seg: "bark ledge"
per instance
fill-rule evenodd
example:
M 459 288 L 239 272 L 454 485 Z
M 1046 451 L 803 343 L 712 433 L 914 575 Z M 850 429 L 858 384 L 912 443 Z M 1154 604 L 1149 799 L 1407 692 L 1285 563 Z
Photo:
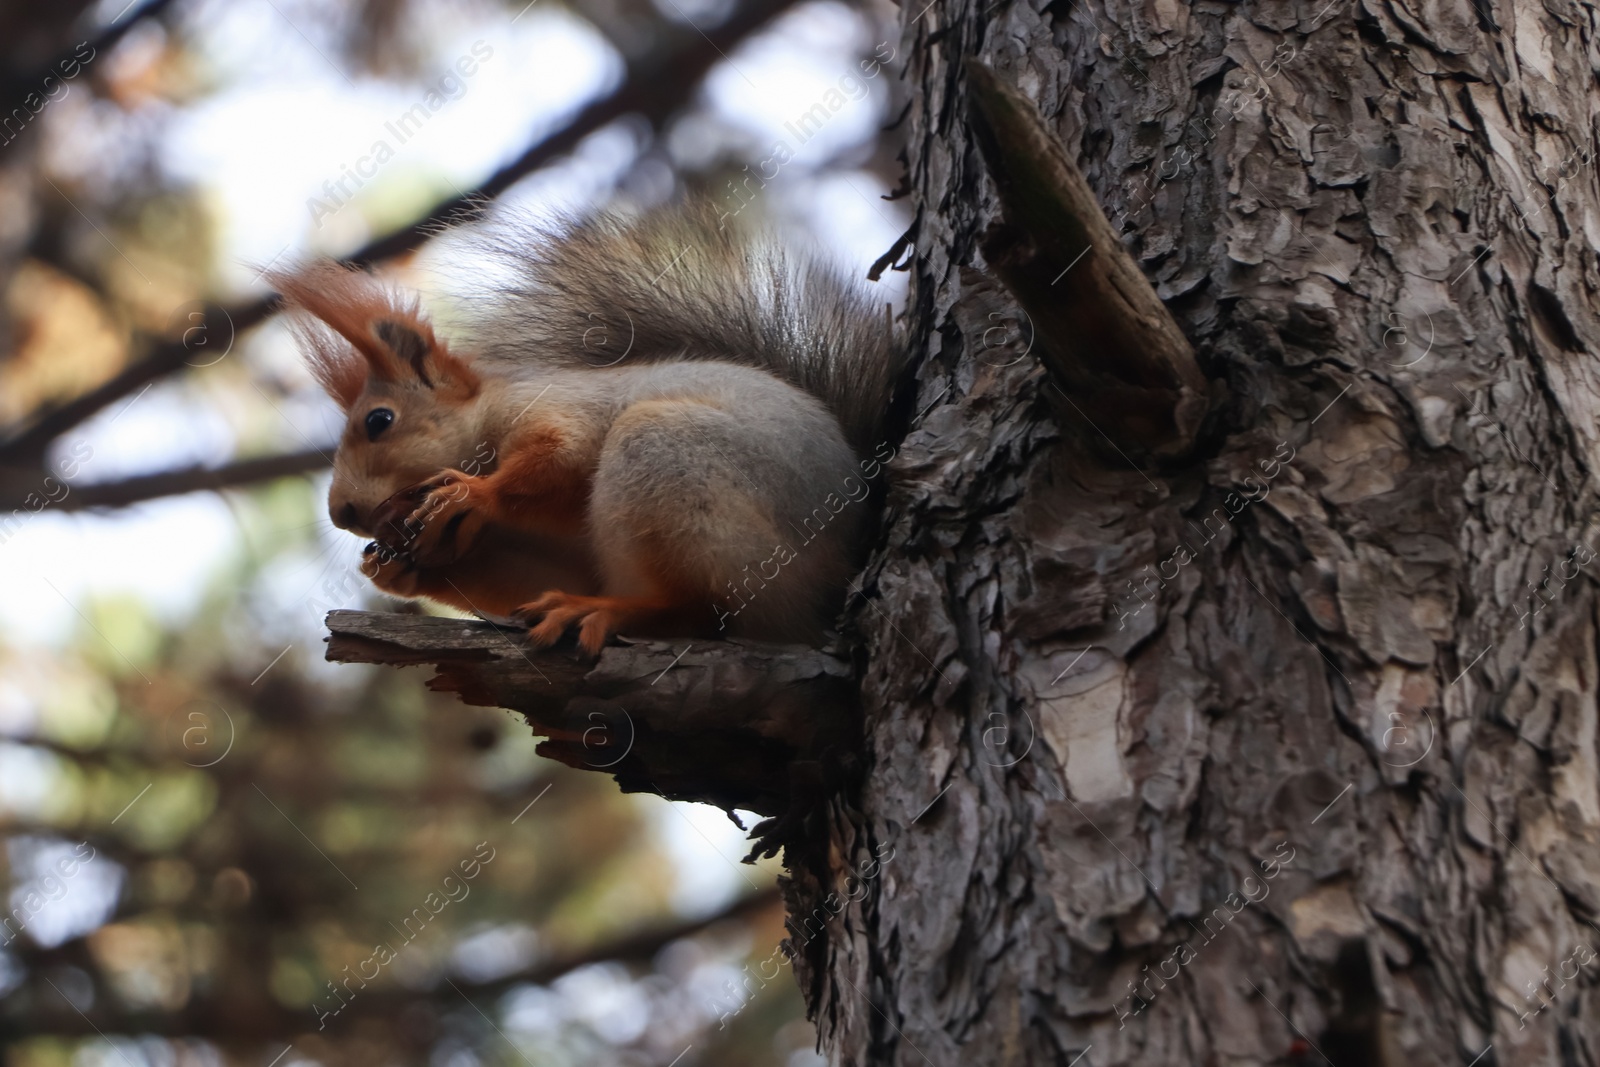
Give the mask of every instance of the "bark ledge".
M 759 831 L 762 849 L 775 848 L 808 805 L 798 795 L 811 792 L 823 762 L 834 765 L 859 745 L 853 670 L 845 661 L 813 648 L 728 641 L 636 641 L 606 648 L 593 662 L 571 646 L 536 651 L 527 644 L 525 630 L 479 621 L 341 610 L 328 613 L 328 661 L 434 667 L 430 689 L 454 693 L 467 704 L 508 708 L 520 713 L 542 740 L 538 753 L 576 768 L 612 774 L 622 789 L 755 812 L 770 819 Z

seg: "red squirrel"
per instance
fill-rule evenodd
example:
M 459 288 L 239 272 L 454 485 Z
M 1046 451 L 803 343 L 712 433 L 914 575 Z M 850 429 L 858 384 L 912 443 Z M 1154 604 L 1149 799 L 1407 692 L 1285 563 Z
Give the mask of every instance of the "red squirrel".
M 625 215 L 606 213 L 549 227 L 502 219 L 467 230 L 465 244 L 484 270 L 447 342 L 413 297 L 331 262 L 269 276 L 292 311 L 311 369 L 348 418 L 334 460 L 328 511 L 335 525 L 370 538 L 362 568 L 381 590 L 530 624 L 531 643 L 548 646 L 576 625 L 581 647 L 595 655 L 614 633 L 815 641 L 837 611 L 856 558 L 868 487 L 894 452 L 877 438 L 901 359 L 888 319 L 829 269 L 723 226 L 707 205 L 688 204 Z

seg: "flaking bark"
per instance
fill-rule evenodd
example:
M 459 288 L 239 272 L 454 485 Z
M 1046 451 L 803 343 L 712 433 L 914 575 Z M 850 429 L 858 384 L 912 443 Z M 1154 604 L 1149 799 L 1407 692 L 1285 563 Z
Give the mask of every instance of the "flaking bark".
M 842 888 L 850 863 L 889 841 L 895 857 L 811 948 L 803 986 L 833 1062 L 852 1065 L 1089 1064 L 1594 1064 L 1600 1061 L 1599 933 L 1600 795 L 1596 702 L 1595 496 L 1589 474 L 1600 457 L 1600 188 L 1593 165 L 1600 54 L 1593 4 L 1475 3 L 999 4 L 944 0 L 903 8 L 912 97 L 907 155 L 916 222 L 909 324 L 921 363 L 916 421 L 899 450 L 891 521 L 854 614 L 864 644 L 865 786 L 832 808 L 834 864 L 799 884 L 798 914 Z M 1135 470 L 1081 423 L 1058 422 L 1023 316 L 984 259 L 984 237 L 1004 214 L 968 126 L 969 56 L 1027 95 L 1054 126 L 1224 396 L 1216 433 L 1190 461 L 1159 472 Z
M 967 64 L 972 129 L 996 191 L 1003 220 L 982 235 L 982 254 L 990 269 L 1001 278 L 1026 315 L 1029 340 L 1062 389 L 1083 403 L 1062 405 L 1063 413 L 1106 435 L 1114 446 L 1140 457 L 1182 458 L 1193 444 L 1208 406 L 1208 388 L 1187 339 L 1127 251 L 1064 147 L 1027 98 L 974 59 Z

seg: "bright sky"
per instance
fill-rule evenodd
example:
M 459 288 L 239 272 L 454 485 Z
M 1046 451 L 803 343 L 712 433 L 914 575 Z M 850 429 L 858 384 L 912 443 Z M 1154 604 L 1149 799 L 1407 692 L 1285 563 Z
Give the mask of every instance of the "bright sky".
M 621 61 L 588 24 L 551 6 L 530 7 L 514 18 L 496 5 L 440 28 L 426 85 L 385 82 L 340 71 L 334 46 L 290 21 L 300 9 L 287 0 L 205 4 L 196 24 L 205 41 L 201 53 L 224 86 L 195 105 L 168 114 L 159 160 L 173 176 L 198 185 L 219 222 L 224 287 L 241 294 L 258 288 L 254 266 L 346 250 L 418 213 L 430 200 L 470 187 L 620 76 Z M 708 82 L 709 101 L 768 175 L 765 206 L 795 232 L 821 243 L 858 275 L 897 238 L 904 224 L 875 177 L 858 171 L 816 171 L 884 123 L 888 74 L 864 75 L 854 53 L 874 50 L 861 21 L 843 6 L 823 0 L 798 8 L 715 70 Z M 40 513 L 0 548 L 0 636 L 9 646 L 60 645 L 81 625 L 86 602 L 99 595 L 130 594 L 145 600 L 161 618 L 177 625 L 195 610 L 208 581 L 244 550 L 237 514 L 221 496 L 198 493 L 102 515 Z M 235 452 L 240 433 L 202 371 L 161 384 L 101 414 L 60 446 L 92 449 L 79 477 L 86 483 L 193 462 L 222 463 Z M 743 837 L 719 812 L 693 805 L 661 805 L 659 824 L 683 871 L 680 903 L 687 911 L 710 909 L 738 890 Z M 632 160 L 632 139 L 613 131 L 591 138 L 572 159 L 519 185 L 507 198 L 535 210 L 578 204 L 609 188 Z M 330 405 L 312 394 L 280 332 L 268 330 L 231 353 L 268 373 L 293 375 L 308 390 L 265 417 L 284 450 L 327 441 L 337 424 Z M 323 559 L 285 562 L 286 584 L 313 590 L 321 574 L 356 560 L 358 541 L 339 535 Z M 688 124 L 676 131 L 673 150 L 685 158 L 719 151 L 707 130 Z M 434 87 L 448 101 L 402 139 L 393 128 Z M 286 626 L 306 662 L 321 661 L 321 629 L 300 619 Z M 799 119 L 821 103 L 828 121 L 801 130 Z M 904 287 L 893 274 L 881 288 L 884 301 L 899 301 Z M 285 595 L 284 611 L 303 607 L 304 594 Z M 156 44 L 135 33 L 125 48 Z M 262 438 L 259 421 L 248 433 L 253 446 Z M 271 532 L 249 531 L 256 545 Z

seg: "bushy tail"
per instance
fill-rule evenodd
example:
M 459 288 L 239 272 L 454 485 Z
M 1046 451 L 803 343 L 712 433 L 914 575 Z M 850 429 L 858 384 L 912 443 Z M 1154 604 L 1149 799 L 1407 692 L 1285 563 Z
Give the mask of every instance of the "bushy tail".
M 688 204 L 628 216 L 606 213 L 545 227 L 504 217 L 482 225 L 471 239 L 472 256 L 489 268 L 467 300 L 466 340 L 481 359 L 598 367 L 641 361 L 715 359 L 761 367 L 821 399 L 839 419 L 852 446 L 864 455 L 874 450 L 902 358 L 886 311 L 826 265 L 740 233 L 705 204 Z

